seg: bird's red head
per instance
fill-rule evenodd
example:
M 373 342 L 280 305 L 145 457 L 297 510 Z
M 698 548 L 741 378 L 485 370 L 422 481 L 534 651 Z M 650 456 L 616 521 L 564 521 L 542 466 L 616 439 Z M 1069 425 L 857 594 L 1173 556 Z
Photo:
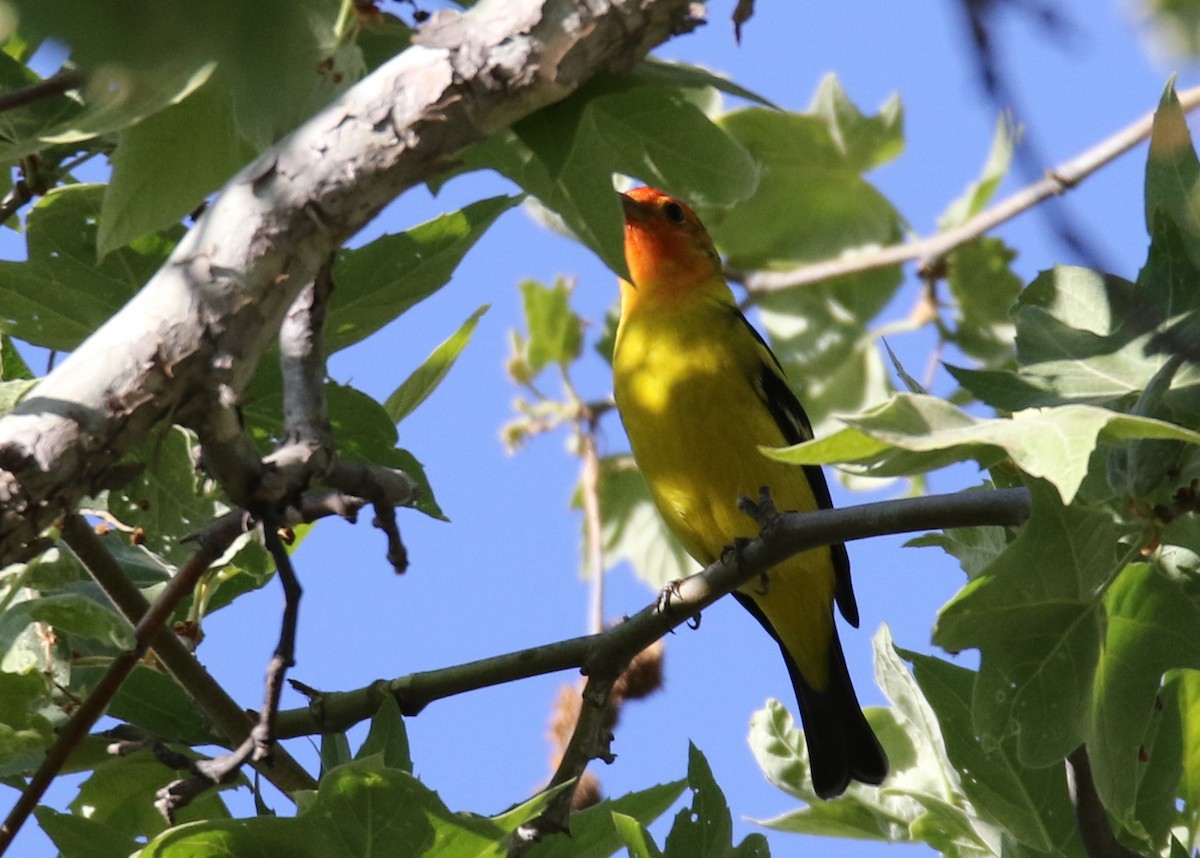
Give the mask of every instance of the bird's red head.
M 657 189 L 641 187 L 620 195 L 625 217 L 625 255 L 633 287 L 640 293 L 651 292 L 674 293 L 720 277 L 720 261 L 709 235 L 692 209 L 685 203 Z

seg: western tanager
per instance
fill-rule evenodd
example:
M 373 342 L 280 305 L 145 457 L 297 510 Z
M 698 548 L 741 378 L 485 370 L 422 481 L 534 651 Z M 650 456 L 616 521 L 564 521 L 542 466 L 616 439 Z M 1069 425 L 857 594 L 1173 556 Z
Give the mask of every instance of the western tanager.
M 737 538 L 757 536 L 754 522 L 736 507 L 739 496 L 757 497 L 760 487 L 768 487 L 778 508 L 807 511 L 832 506 L 827 486 L 819 466 L 795 467 L 766 458 L 758 448 L 794 444 L 813 437 L 811 427 L 775 356 L 737 307 L 710 236 L 689 206 L 656 189 L 639 188 L 621 196 L 625 215 L 625 252 L 631 281 L 621 280 L 621 313 L 613 359 L 615 399 L 636 460 L 660 514 L 688 552 L 704 566 L 715 561 Z M 799 554 L 773 568 L 766 582 L 753 582 L 733 594 L 779 643 L 797 696 L 807 741 L 814 791 L 824 799 L 840 795 L 852 780 L 878 785 L 887 774 L 888 761 L 855 698 L 832 614 L 835 601 L 851 626 L 859 622 L 845 547 L 840 544 Z

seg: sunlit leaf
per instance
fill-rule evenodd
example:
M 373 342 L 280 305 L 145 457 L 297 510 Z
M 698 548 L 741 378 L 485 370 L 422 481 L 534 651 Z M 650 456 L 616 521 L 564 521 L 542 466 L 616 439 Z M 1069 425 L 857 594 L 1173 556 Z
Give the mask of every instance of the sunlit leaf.
M 69 351 L 120 308 L 162 264 L 183 230 L 145 237 L 107 255 L 102 263 L 97 261 L 96 230 L 104 189 L 103 185 L 73 185 L 56 188 L 36 202 L 29 215 L 27 229 L 28 262 L 0 261 L 0 329 L 32 344 Z
M 332 353 L 364 339 L 446 284 L 463 256 L 501 214 L 519 201 L 519 197 L 499 196 L 475 202 L 458 211 L 446 214 L 404 232 L 383 236 L 362 247 L 340 252 L 333 274 L 336 284 L 325 328 L 328 350 Z
M 451 336 L 438 345 L 423 363 L 387 399 L 384 406 L 389 416 L 398 423 L 419 406 L 436 388 L 446 376 L 471 338 L 478 322 L 491 305 L 484 305 L 475 311 Z

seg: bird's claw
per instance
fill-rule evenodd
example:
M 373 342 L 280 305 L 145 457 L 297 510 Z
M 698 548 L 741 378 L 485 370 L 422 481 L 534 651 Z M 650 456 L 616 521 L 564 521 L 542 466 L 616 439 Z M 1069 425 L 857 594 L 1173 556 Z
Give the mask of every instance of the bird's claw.
M 656 603 L 656 608 L 658 612 L 669 617 L 673 614 L 674 610 L 671 604 L 673 598 L 678 597 L 682 579 L 677 579 L 667 583 L 660 591 Z M 698 612 L 696 615 L 687 619 L 686 623 L 690 629 L 698 629 L 701 621 L 701 616 Z M 673 627 L 670 632 L 674 633 Z

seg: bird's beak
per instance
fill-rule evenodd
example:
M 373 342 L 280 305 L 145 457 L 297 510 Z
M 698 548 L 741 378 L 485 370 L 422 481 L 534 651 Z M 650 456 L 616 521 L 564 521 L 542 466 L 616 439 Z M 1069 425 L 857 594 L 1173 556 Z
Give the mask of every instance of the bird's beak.
M 643 205 L 628 195 L 623 193 L 619 193 L 624 215 L 627 221 L 635 221 L 644 219 L 645 212 Z

